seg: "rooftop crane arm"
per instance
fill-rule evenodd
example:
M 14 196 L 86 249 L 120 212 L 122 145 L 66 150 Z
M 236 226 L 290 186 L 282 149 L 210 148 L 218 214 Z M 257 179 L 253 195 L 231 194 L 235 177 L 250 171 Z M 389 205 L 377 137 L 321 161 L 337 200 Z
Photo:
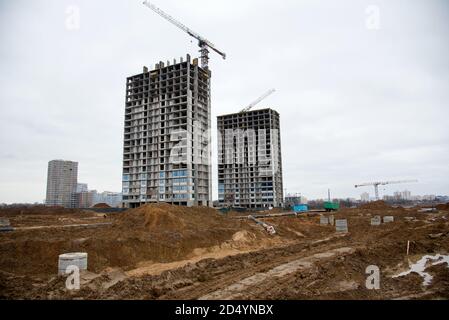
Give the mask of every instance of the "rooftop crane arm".
M 199 41 L 200 50 L 202 62 L 202 67 L 207 68 L 208 66 L 208 59 L 209 61 L 208 54 L 209 52 L 207 48 L 208 47 L 216 52 L 221 55 L 223 59 L 226 59 L 226 54 L 220 50 L 216 48 L 214 44 L 205 38 L 201 36 L 174 18 L 157 7 L 151 3 L 147 0 L 144 0 L 143 4 L 171 23 L 187 33 L 188 34 Z
M 259 103 L 265 99 L 276 91 L 275 89 L 271 89 L 248 106 L 242 110 L 241 111 L 240 113 L 244 113 L 249 111 L 253 108 Z

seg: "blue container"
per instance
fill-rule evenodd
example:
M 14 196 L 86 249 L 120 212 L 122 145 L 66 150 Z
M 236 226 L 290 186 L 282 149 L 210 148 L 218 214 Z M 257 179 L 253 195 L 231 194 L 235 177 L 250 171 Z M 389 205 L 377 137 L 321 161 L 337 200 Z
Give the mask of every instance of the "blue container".
M 298 213 L 299 212 L 307 212 L 309 210 L 307 205 L 303 204 L 299 204 L 301 205 L 294 205 L 293 207 L 293 211 Z

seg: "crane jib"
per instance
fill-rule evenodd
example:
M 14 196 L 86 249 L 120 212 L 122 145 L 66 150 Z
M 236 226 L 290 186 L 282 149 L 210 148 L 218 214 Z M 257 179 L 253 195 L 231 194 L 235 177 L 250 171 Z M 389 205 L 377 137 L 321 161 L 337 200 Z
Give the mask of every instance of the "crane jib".
M 226 54 L 215 48 L 215 45 L 192 30 L 168 14 L 151 3 L 147 0 L 142 3 L 149 8 L 168 21 L 182 30 L 192 37 L 198 40 L 201 48 L 200 53 L 202 54 L 201 59 L 202 57 L 202 66 L 207 68 L 208 60 L 209 60 L 206 46 L 210 48 L 219 54 L 226 60 Z

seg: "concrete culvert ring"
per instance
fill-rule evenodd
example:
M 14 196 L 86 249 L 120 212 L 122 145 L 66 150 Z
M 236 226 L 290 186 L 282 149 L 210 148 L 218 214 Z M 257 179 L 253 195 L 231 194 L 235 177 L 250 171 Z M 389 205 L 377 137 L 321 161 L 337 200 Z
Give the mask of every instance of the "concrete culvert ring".
M 58 273 L 61 274 L 65 274 L 67 267 L 71 266 L 75 266 L 79 268 L 80 271 L 84 271 L 87 270 L 87 262 L 88 254 L 79 252 L 80 253 L 68 253 L 59 255 L 58 269 Z

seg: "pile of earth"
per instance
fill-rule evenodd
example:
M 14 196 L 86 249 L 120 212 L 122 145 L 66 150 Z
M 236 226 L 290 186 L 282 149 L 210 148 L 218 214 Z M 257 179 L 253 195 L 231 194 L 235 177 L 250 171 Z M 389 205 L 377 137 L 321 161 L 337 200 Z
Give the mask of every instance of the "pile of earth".
M 203 231 L 206 229 L 213 229 L 218 230 L 241 227 L 241 223 L 237 220 L 227 218 L 218 213 L 215 209 L 207 207 L 191 207 L 175 206 L 163 203 L 158 204 L 148 204 L 135 209 L 128 210 L 119 216 L 116 224 L 119 228 L 143 230 L 156 233 L 165 232 L 178 232 L 184 235 L 192 231 L 194 232 Z
M 85 210 L 76 209 L 72 209 L 56 206 L 49 207 L 42 205 L 38 205 L 34 206 L 21 206 L 5 208 L 0 208 L 0 216 L 6 216 L 29 215 L 64 215 L 77 214 L 85 212 Z
M 159 204 L 148 204 L 135 209 L 131 209 L 118 216 L 113 228 L 117 230 L 120 234 L 132 230 L 142 236 L 149 237 L 159 245 L 167 248 L 166 252 L 172 254 L 180 253 L 175 258 L 183 258 L 197 248 L 207 248 L 217 246 L 231 240 L 238 232 L 247 231 L 256 242 L 259 239 L 268 237 L 262 228 L 257 228 L 254 223 L 243 220 L 235 219 L 224 216 L 214 209 L 209 207 L 191 207 L 177 206 L 161 203 Z
M 360 209 L 364 209 L 379 210 L 387 210 L 393 208 L 383 201 L 379 200 L 381 201 L 370 202 L 360 206 Z
M 449 210 L 449 203 L 445 203 L 447 204 L 440 204 L 436 206 L 436 209 L 439 210 Z
M 0 298 L 24 298 L 41 299 L 52 298 L 115 299 L 198 298 L 198 288 L 228 285 L 255 274 L 266 272 L 281 262 L 293 261 L 300 256 L 310 256 L 313 250 L 324 252 L 340 247 L 350 247 L 356 250 L 346 258 L 324 260 L 309 271 L 293 273 L 286 278 L 264 283 L 254 291 L 248 290 L 245 299 L 385 299 L 417 293 L 422 289 L 422 280 L 418 275 L 392 280 L 390 276 L 408 269 L 408 259 L 420 258 L 426 254 L 448 254 L 449 242 L 448 224 L 444 212 L 431 216 L 408 209 L 390 207 L 386 210 L 345 209 L 331 214 L 337 219 L 348 219 L 349 234 L 332 238 L 335 233 L 335 226 L 320 226 L 320 215 L 262 219 L 275 227 L 278 235 L 271 237 L 252 221 L 229 218 L 210 208 L 189 208 L 158 204 L 129 210 L 111 217 L 112 226 L 93 229 L 37 230 L 0 235 Z M 63 293 L 64 279 L 56 278 L 58 254 L 79 251 L 88 253 L 88 270 L 101 276 L 90 285 L 73 296 Z M 221 257 L 205 258 L 179 266 L 175 263 L 190 259 L 202 248 L 217 246 L 221 253 L 223 243 L 251 241 L 248 245 L 260 244 L 269 239 L 289 240 L 278 247 L 269 245 L 259 251 Z M 121 275 L 146 266 L 152 264 L 176 262 L 164 273 L 130 277 L 114 285 L 113 269 L 118 268 Z M 382 291 L 369 291 L 365 289 L 366 269 L 370 265 L 377 265 L 382 271 Z M 448 267 L 432 270 L 435 280 L 430 289 L 448 295 Z M 394 215 L 395 222 L 371 227 L 371 216 Z M 404 215 L 422 217 L 416 221 L 407 221 Z M 359 286 L 338 291 L 346 285 L 354 283 Z M 407 243 L 411 253 L 407 257 Z
M 117 267 L 127 270 L 135 268 L 137 264 L 143 261 L 152 261 L 156 263 L 166 263 L 189 258 L 196 249 L 213 247 L 231 241 L 238 232 L 247 231 L 253 244 L 257 244 L 260 239 L 267 237 L 266 233 L 247 221 L 222 217 L 215 209 L 203 207 L 186 208 L 164 204 L 154 204 L 128 210 L 111 219 L 112 225 L 98 228 L 84 228 L 50 229 L 14 232 L 9 234 L 0 234 L 0 270 L 11 272 L 21 275 L 36 275 L 43 276 L 54 275 L 57 270 L 58 258 L 60 254 L 71 252 L 88 252 L 88 259 L 89 271 L 100 272 L 106 268 Z
M 107 209 L 112 207 L 105 203 L 99 203 L 95 205 L 94 204 L 93 208 L 103 209 Z

